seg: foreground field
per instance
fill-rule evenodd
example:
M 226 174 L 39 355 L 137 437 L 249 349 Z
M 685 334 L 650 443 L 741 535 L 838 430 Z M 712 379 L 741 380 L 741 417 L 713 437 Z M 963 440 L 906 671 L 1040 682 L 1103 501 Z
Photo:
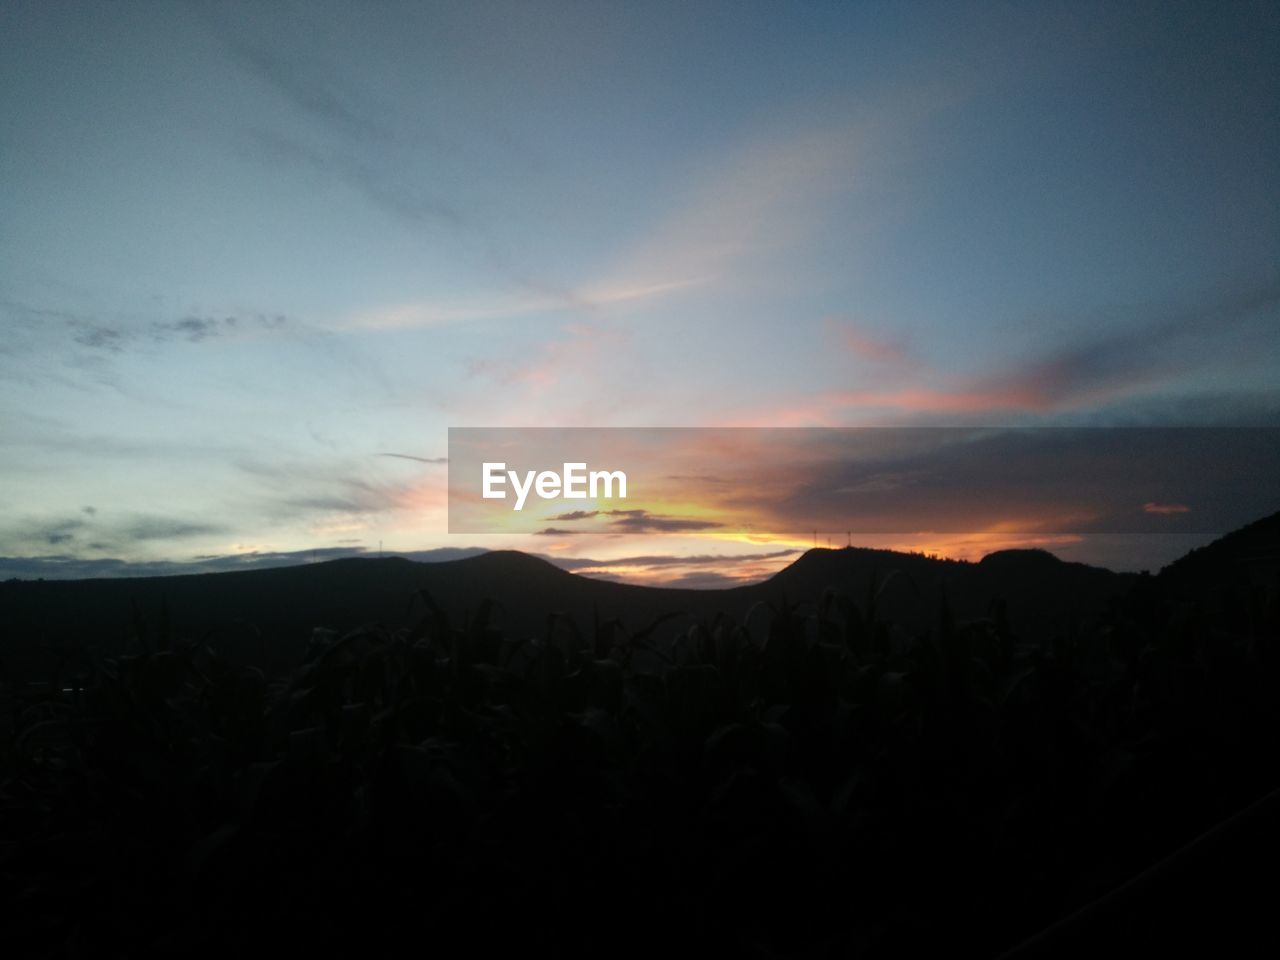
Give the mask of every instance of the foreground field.
M 931 627 L 912 631 L 884 616 L 890 570 L 853 592 L 839 581 L 797 603 L 758 603 L 742 616 L 662 617 L 643 624 L 548 615 L 536 636 L 497 630 L 494 607 L 480 603 L 463 622 L 446 597 L 419 590 L 402 626 L 369 625 L 341 634 L 318 630 L 292 667 L 274 674 L 138 617 L 133 654 L 92 659 L 59 684 L 5 686 L 0 884 L 14 955 L 87 956 L 322 950 L 388 955 L 405 942 L 452 949 L 539 948 L 561 956 L 636 955 L 674 949 L 765 956 L 818 955 L 1065 955 L 1107 947 L 1262 947 L 1270 892 L 1249 881 L 1251 863 L 1276 851 L 1280 654 L 1276 587 L 1211 553 L 1157 578 L 1138 578 L 1092 622 L 1025 635 L 998 598 L 984 616 L 959 618 L 945 590 L 929 613 Z

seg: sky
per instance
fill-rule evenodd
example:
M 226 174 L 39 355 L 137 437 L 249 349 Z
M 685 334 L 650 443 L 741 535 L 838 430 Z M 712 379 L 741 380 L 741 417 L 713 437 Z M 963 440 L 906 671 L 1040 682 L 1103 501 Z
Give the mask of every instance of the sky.
M 668 531 L 565 538 L 449 534 L 446 463 L 449 427 L 1277 426 L 1280 415 L 1280 9 L 1271 3 L 485 3 L 19 3 L 0 6 L 0 560 L 0 575 L 74 575 L 210 568 L 381 550 L 429 557 L 481 546 L 526 548 L 593 575 L 709 586 L 768 573 L 811 543 L 783 531 L 750 539 Z M 971 531 L 870 538 L 867 543 L 972 558 L 1001 546 L 1041 544 L 1064 557 L 1129 569 L 1160 567 L 1203 536 L 1010 535 L 989 524 Z

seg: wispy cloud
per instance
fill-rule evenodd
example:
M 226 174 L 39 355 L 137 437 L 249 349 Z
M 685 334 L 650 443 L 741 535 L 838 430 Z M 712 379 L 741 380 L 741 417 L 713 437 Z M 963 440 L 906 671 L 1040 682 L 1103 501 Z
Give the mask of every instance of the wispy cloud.
M 856 140 L 850 131 L 826 129 L 780 137 L 760 136 L 708 161 L 703 171 L 669 198 L 671 212 L 631 242 L 629 250 L 598 275 L 569 286 L 533 280 L 506 265 L 500 270 L 516 288 L 509 294 L 412 301 L 362 310 L 341 323 L 348 329 L 399 330 L 567 312 L 579 314 L 585 319 L 600 319 L 609 310 L 677 295 L 720 283 L 754 256 L 804 240 L 823 215 L 823 200 L 846 187 Z
M 448 457 L 443 457 L 427 458 L 418 456 L 396 453 L 385 452 L 377 454 L 378 456 L 408 460 L 430 465 L 439 465 L 448 463 Z
M 607 529 L 614 532 L 635 533 L 660 533 L 706 531 L 721 528 L 723 523 L 702 518 L 691 518 L 652 513 L 645 509 L 574 511 L 546 517 L 547 521 L 565 523 L 607 518 Z M 575 530 L 550 528 L 538 532 L 542 535 L 600 532 L 599 527 Z
M 868 363 L 898 368 L 914 365 L 918 362 L 910 350 L 906 338 L 901 336 L 886 338 L 868 332 L 862 325 L 846 320 L 832 317 L 827 319 L 826 326 L 835 341 L 855 357 Z
M 100 515 L 96 509 L 86 508 L 72 515 L 35 516 L 11 520 L 0 527 L 0 551 L 13 554 L 36 554 L 51 545 L 83 554 L 115 550 L 128 552 L 135 546 L 151 541 L 181 541 L 225 532 L 227 528 L 221 524 L 169 515 L 125 512 L 111 512 Z
M 301 47 L 254 42 L 228 25 L 215 20 L 210 21 L 228 53 L 245 68 L 304 114 L 352 139 L 390 140 L 393 132 L 374 118 L 379 112 L 368 95 L 358 91 L 348 78 L 342 76 L 336 63 L 325 62 L 312 47 L 304 51 Z
M 421 186 L 385 169 L 385 163 L 376 163 L 357 154 L 352 147 L 342 145 L 317 147 L 275 131 L 255 129 L 248 132 L 248 146 L 260 158 L 296 169 L 303 169 L 342 182 L 363 196 L 376 207 L 407 224 L 417 227 L 443 224 L 452 227 L 460 226 L 466 221 L 457 206 L 425 190 Z
M 615 530 L 628 533 L 662 533 L 703 531 L 719 529 L 724 525 L 720 522 L 703 519 L 654 514 L 644 509 L 602 511 L 603 515 L 610 517 L 610 527 Z
M 827 425 L 847 422 L 847 417 L 871 410 L 952 415 L 1000 413 L 1044 414 L 1095 406 L 1147 391 L 1233 358 L 1247 357 L 1249 334 L 1272 322 L 1280 299 L 1280 278 L 1267 278 L 1206 299 L 1201 303 L 1146 322 L 1131 322 L 1124 328 L 1053 349 L 1016 369 L 963 378 L 918 364 L 910 365 L 912 383 L 885 387 L 826 391 L 748 419 L 754 425 Z M 869 356 L 907 358 L 856 332 L 849 348 Z
M 243 338 L 279 331 L 296 325 L 285 314 L 257 314 L 215 316 L 187 315 L 175 320 L 144 322 L 109 322 L 94 318 L 61 314 L 59 320 L 75 343 L 92 350 L 119 353 L 136 344 L 164 344 L 176 342 L 199 343 L 216 339 Z
M 553 290 L 526 283 L 522 289 L 506 295 L 434 300 L 421 300 L 359 310 L 338 323 L 341 329 L 380 331 L 392 331 L 511 319 L 536 315 L 568 312 L 591 316 L 610 308 L 665 296 L 704 283 L 708 278 L 695 278 L 647 284 L 586 286 L 580 289 Z
M 806 238 L 827 211 L 823 202 L 849 188 L 859 135 L 847 125 L 836 124 L 819 130 L 766 132 L 713 159 L 674 202 L 671 213 L 614 266 L 605 285 L 612 289 L 678 288 L 722 281 L 758 254 L 779 250 Z

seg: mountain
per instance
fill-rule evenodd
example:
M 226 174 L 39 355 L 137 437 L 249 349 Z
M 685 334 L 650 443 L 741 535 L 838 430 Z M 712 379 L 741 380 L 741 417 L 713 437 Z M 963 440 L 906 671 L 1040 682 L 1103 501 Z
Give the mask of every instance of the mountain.
M 724 613 L 742 620 L 757 603 L 804 603 L 811 612 L 827 590 L 835 590 L 862 604 L 873 590 L 880 613 L 913 633 L 935 628 L 944 595 L 958 620 L 988 616 L 993 599 L 1005 600 L 1014 631 L 1030 638 L 1100 614 L 1111 599 L 1124 593 L 1134 576 L 1065 562 L 1041 551 L 1004 551 L 972 563 L 862 548 L 812 549 L 766 582 L 728 589 L 696 590 L 629 585 L 583 577 L 517 551 L 493 551 L 455 560 L 421 563 L 402 558 L 347 558 L 298 566 L 196 575 L 68 581 L 10 581 L 0 584 L 0 665 L 27 677 L 50 674 L 58 657 L 78 648 L 97 655 L 123 652 L 144 633 L 153 644 L 165 637 L 200 639 L 227 655 L 251 662 L 285 664 L 296 660 L 316 627 L 344 631 L 373 621 L 392 627 L 409 624 L 425 610 L 417 591 L 424 591 L 461 626 L 488 600 L 495 602 L 491 622 L 513 636 L 543 636 L 551 613 L 565 614 L 585 633 L 595 621 L 616 618 L 633 633 L 665 614 L 675 614 L 658 633 L 668 636 L 696 621 Z
M 1247 581 L 1274 584 L 1280 572 L 1280 512 L 1258 520 L 1203 547 L 1195 549 L 1166 567 L 1160 573 L 1160 580 L 1173 588 L 1183 588 L 1191 584 L 1219 584 L 1229 581 Z
M 1167 598 L 1213 597 L 1220 608 L 1238 609 L 1241 584 L 1275 586 L 1280 569 L 1280 513 L 1257 521 L 1183 557 L 1152 579 L 1064 561 L 1043 550 L 1006 550 L 990 554 L 977 563 L 865 548 L 813 549 L 763 583 L 725 589 L 697 590 L 631 585 L 583 577 L 517 551 L 491 551 L 452 560 L 417 562 L 404 558 L 346 558 L 304 565 L 196 575 L 64 581 L 11 581 L 0 583 L 0 667 L 27 677 L 49 675 L 59 657 L 79 648 L 96 654 L 125 652 L 144 631 L 157 643 L 164 636 L 205 640 L 227 655 L 252 662 L 283 665 L 296 660 L 316 627 L 344 631 L 369 622 L 395 627 L 413 622 L 425 609 L 417 591 L 424 591 L 461 626 L 488 600 L 494 601 L 491 623 L 514 636 L 545 636 L 549 613 L 565 614 L 584 633 L 598 620 L 616 619 L 634 633 L 665 614 L 676 614 L 657 631 L 660 638 L 722 613 L 743 621 L 756 604 L 801 604 L 811 613 L 829 590 L 838 591 L 865 607 L 873 595 L 880 615 L 913 635 L 936 628 L 944 598 L 953 618 L 966 620 L 993 615 L 993 601 L 1001 601 L 1015 636 L 1031 642 L 1090 623 L 1144 579 Z

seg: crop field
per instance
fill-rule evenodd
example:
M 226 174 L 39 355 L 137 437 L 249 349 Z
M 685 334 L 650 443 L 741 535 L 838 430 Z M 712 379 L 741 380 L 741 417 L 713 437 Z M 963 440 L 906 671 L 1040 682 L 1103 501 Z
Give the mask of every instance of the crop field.
M 493 606 L 484 603 L 463 620 L 424 590 L 407 598 L 403 625 L 372 624 L 340 635 L 319 628 L 301 662 L 274 676 L 138 616 L 133 654 L 68 662 L 57 683 L 5 686 L 2 805 L 3 896 L 22 955 L 85 956 L 313 949 L 389 953 L 402 941 L 548 950 L 553 955 L 646 954 L 670 948 L 748 955 L 997 955 L 1083 907 L 1106 902 L 1112 891 L 1275 788 L 1280 679 L 1275 593 L 1245 584 L 1210 603 L 1172 602 L 1156 578 L 1144 578 L 1095 625 L 1036 638 L 1021 637 L 997 601 L 987 617 L 957 622 L 942 599 L 933 630 L 910 634 L 877 612 L 886 577 L 855 598 L 836 585 L 803 603 L 755 606 L 741 623 L 723 615 L 664 632 L 675 613 L 638 627 L 600 618 L 586 625 L 551 613 L 540 636 L 511 636 L 492 626 Z M 1203 927 L 1216 881 L 1168 886 L 1156 872 L 1157 911 L 1130 909 L 1124 935 L 1141 944 L 1164 930 L 1183 938 L 1169 905 L 1195 899 Z

